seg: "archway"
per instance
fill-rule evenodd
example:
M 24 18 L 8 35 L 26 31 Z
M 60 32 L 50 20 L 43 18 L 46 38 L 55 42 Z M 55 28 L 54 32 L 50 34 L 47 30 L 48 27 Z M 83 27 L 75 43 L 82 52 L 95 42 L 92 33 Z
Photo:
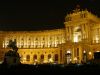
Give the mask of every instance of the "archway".
M 57 64 L 58 62 L 58 54 L 55 54 L 55 60 L 54 60 Z
M 82 38 L 81 27 L 82 26 L 76 26 L 75 28 L 74 26 L 73 33 L 73 42 L 80 42 Z
M 33 57 L 33 60 L 36 61 L 37 61 L 37 57 L 36 53 Z
M 37 56 L 36 53 L 33 57 L 34 65 L 37 64 L 38 60 L 37 62 Z
M 41 63 L 45 62 L 44 61 L 44 55 L 42 53 L 40 60 Z
M 71 63 L 71 51 L 72 50 L 68 49 L 65 54 L 66 60 L 67 65 L 68 64 Z

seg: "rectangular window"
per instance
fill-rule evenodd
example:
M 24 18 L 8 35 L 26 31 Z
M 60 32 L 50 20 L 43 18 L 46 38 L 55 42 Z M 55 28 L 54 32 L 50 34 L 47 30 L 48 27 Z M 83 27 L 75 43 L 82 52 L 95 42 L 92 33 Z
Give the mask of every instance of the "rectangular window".
M 77 48 L 77 56 L 79 56 L 79 48 Z

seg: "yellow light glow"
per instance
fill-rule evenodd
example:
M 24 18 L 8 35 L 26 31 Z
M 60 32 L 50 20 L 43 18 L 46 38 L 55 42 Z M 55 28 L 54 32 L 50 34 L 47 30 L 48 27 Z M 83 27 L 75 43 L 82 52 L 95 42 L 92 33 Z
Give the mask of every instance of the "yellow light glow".
M 100 52 L 100 51 L 96 51 L 96 52 Z
M 71 51 L 67 51 L 67 53 L 71 53 Z
M 77 61 L 77 57 L 75 57 L 74 60 Z
M 85 49 L 83 52 L 84 53 L 86 53 Z
M 72 61 L 72 59 L 69 60 Z
M 100 42 L 99 41 L 99 39 L 97 35 L 96 37 L 96 43 Z
M 4 40 L 3 43 L 3 49 L 5 45 L 4 44 Z
M 90 55 L 93 53 L 89 52 L 89 56 Z
M 33 64 L 36 65 L 37 63 L 37 59 L 35 59 Z
M 23 59 L 26 60 L 25 56 Z
M 45 60 L 42 62 L 46 63 L 49 61 Z
M 49 62 L 53 62 L 53 59 L 51 58 L 50 57 Z
M 22 61 L 24 64 L 26 62 L 26 58 L 24 57 Z
M 75 35 L 74 40 L 74 42 L 78 42 L 78 37 L 79 36 Z

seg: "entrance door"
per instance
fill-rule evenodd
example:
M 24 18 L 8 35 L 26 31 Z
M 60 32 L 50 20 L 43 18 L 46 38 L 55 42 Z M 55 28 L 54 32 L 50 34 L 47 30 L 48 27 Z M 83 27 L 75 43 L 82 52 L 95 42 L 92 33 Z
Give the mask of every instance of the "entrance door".
M 65 56 L 66 54 L 66 62 L 67 64 L 71 63 L 71 51 L 69 50 L 67 50 Z

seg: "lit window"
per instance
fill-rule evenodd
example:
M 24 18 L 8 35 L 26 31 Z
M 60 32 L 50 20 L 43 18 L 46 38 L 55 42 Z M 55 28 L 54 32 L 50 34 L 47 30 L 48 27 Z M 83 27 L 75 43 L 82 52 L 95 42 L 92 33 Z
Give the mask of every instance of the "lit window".
M 86 53 L 85 49 L 83 52 L 84 53 Z
M 72 52 L 68 50 L 67 53 L 71 53 Z
M 90 55 L 93 53 L 89 52 L 89 56 Z
M 99 39 L 97 35 L 96 38 L 96 43 L 99 43 Z
M 74 42 L 78 42 L 78 36 L 76 34 L 74 37 Z

